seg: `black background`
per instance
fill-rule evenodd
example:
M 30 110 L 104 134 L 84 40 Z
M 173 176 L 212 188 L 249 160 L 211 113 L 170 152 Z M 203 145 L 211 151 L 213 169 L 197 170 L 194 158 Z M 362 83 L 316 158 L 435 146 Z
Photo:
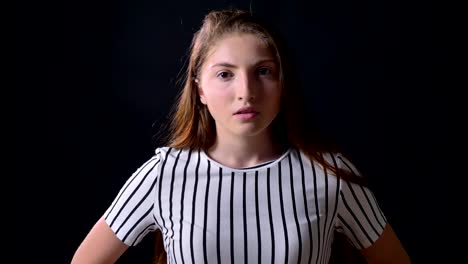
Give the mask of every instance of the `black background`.
M 297 1 L 178 1 L 169 2 L 147 1 L 98 1 L 16 2 L 16 85 L 15 89 L 16 149 L 16 255 L 18 262 L 68 263 L 79 244 L 92 226 L 108 207 L 127 178 L 152 155 L 156 144 L 153 137 L 164 122 L 180 85 L 177 81 L 185 61 L 191 38 L 208 10 L 225 7 L 252 8 L 253 12 L 270 18 L 288 41 L 301 78 L 310 113 L 317 118 L 310 120 L 333 138 L 351 154 L 356 164 L 367 176 L 384 212 L 415 263 L 450 263 L 460 252 L 454 240 L 462 226 L 455 188 L 466 171 L 457 170 L 456 153 L 449 146 L 457 146 L 454 124 L 464 123 L 463 119 L 456 119 L 454 89 L 464 87 L 454 79 L 462 70 L 453 67 L 454 48 L 460 33 L 454 29 L 460 18 L 456 7 L 423 1 Z M 148 236 L 139 247 L 130 249 L 119 262 L 124 263 L 146 262 L 151 258 L 152 238 Z

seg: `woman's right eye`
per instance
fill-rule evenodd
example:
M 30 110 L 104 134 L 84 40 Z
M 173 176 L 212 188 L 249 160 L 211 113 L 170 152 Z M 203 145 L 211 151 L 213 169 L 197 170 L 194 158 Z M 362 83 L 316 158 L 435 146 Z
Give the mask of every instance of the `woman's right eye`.
M 222 79 L 226 79 L 232 76 L 231 75 L 230 73 L 226 71 L 221 71 L 223 72 L 219 72 L 217 75 L 217 77 Z

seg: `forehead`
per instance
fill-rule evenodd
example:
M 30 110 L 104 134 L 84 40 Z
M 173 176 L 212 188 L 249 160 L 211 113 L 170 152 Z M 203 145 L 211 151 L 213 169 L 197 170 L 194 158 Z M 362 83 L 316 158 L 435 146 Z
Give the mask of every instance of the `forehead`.
M 208 66 L 222 62 L 228 62 L 234 64 L 244 64 L 255 63 L 260 60 L 276 60 L 271 50 L 266 41 L 255 35 L 246 33 L 233 33 L 222 37 L 218 40 L 215 43 L 209 51 L 204 64 Z

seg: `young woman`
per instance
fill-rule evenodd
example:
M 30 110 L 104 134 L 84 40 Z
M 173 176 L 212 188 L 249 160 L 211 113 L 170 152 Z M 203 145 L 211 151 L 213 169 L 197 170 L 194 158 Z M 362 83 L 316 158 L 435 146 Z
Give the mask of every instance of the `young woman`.
M 246 11 L 212 11 L 206 16 L 201 28 L 193 38 L 185 85 L 175 108 L 167 146 L 157 148 L 153 157 L 144 164 L 130 177 L 108 209 L 91 230 L 74 255 L 72 263 L 113 263 L 131 246 L 138 244 L 148 233 L 157 230 L 162 234 L 161 251 L 171 263 L 327 263 L 331 255 L 331 247 L 336 233 L 341 233 L 359 250 L 369 263 L 410 263 L 409 258 L 379 207 L 375 198 L 352 163 L 335 149 L 325 148 L 319 138 L 305 129 L 296 106 L 299 102 L 289 78 L 287 66 L 275 37 Z

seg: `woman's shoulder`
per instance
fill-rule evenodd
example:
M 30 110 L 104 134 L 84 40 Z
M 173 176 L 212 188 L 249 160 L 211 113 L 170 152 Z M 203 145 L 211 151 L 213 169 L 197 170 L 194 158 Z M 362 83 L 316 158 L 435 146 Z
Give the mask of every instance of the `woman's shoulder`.
M 315 163 L 328 163 L 338 168 L 343 167 L 344 165 L 343 161 L 348 161 L 348 160 L 342 152 L 331 150 L 317 150 L 311 153 L 302 149 L 293 147 L 294 153 L 300 153 L 300 156 Z
M 169 146 L 157 146 L 154 151 L 154 155 L 158 157 L 162 160 L 173 157 L 182 156 L 186 156 L 193 152 L 195 150 L 188 148 L 176 148 Z
M 366 185 L 365 178 L 361 172 L 352 160 L 353 159 L 341 151 L 334 150 L 318 151 L 312 154 L 308 154 L 307 152 L 297 149 L 301 157 L 307 159 L 311 165 L 320 170 L 326 172 L 327 175 L 339 176 L 340 181 L 348 181 Z

